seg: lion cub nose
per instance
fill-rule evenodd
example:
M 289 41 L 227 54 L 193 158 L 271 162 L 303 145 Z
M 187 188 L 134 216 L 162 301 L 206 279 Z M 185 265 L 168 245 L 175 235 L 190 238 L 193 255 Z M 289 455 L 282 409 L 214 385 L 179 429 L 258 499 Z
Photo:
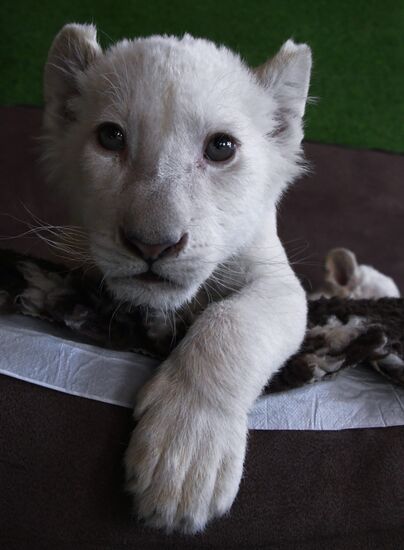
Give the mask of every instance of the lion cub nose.
M 122 242 L 127 249 L 147 262 L 152 262 L 163 257 L 171 256 L 180 252 L 186 245 L 188 241 L 188 234 L 184 233 L 180 239 L 176 242 L 167 242 L 151 244 L 142 242 L 135 233 L 120 228 L 120 237 Z

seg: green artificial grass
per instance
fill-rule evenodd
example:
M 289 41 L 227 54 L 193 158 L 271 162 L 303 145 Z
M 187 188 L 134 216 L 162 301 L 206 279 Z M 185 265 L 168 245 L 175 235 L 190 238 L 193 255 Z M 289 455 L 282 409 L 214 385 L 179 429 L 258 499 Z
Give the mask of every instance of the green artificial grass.
M 238 51 L 252 65 L 258 65 L 275 52 L 287 38 L 292 37 L 297 41 L 309 43 L 313 49 L 314 67 L 311 94 L 318 98 L 317 104 L 308 107 L 306 123 L 306 137 L 312 140 L 358 147 L 375 148 L 404 152 L 404 0 L 250 0 L 205 0 L 201 2 L 186 2 L 182 0 L 129 0 L 123 1 L 89 0 L 3 0 L 0 28 L 0 104 L 42 104 L 41 85 L 43 66 L 52 38 L 66 22 L 93 22 L 98 26 L 100 39 L 104 47 L 120 38 L 159 33 L 180 34 L 187 32 L 223 43 Z

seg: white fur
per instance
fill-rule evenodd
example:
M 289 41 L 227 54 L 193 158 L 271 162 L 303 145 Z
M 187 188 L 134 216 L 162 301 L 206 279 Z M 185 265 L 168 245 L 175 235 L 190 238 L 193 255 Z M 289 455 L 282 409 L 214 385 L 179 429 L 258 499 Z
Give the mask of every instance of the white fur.
M 359 299 L 378 299 L 384 297 L 400 297 L 400 291 L 392 278 L 380 272 L 371 266 L 358 264 L 355 254 L 350 250 L 343 248 L 334 248 L 327 255 L 325 263 L 325 283 L 322 289 L 310 295 L 311 300 L 317 299 L 323 296 L 329 298 L 333 296 L 337 296 L 342 298 Z
M 246 446 L 247 412 L 270 376 L 298 349 L 305 332 L 306 304 L 304 293 L 289 265 L 276 231 L 276 204 L 286 186 L 301 173 L 302 117 L 307 96 L 311 63 L 310 48 L 288 41 L 274 58 L 254 72 L 233 53 L 206 40 L 158 36 L 119 43 L 102 54 L 92 26 L 69 25 L 54 40 L 45 71 L 45 159 L 51 183 L 61 189 L 76 221 L 89 231 L 89 251 L 118 299 L 166 311 L 195 307 L 203 293 L 205 301 L 186 336 L 139 396 L 135 414 L 138 422 L 125 458 L 129 489 L 134 496 L 139 515 L 155 526 L 192 532 L 203 529 L 208 520 L 229 510 L 238 490 Z M 141 282 L 130 277 L 145 270 L 145 263 L 124 249 L 118 238 L 118 227 L 122 224 L 141 235 L 143 242 L 155 243 L 178 239 L 186 231 L 189 235 L 188 245 L 177 256 L 156 261 L 156 271 L 176 284 Z M 217 132 L 231 133 L 241 143 L 233 160 L 220 166 L 208 162 L 202 154 L 207 137 Z M 95 137 L 96 126 L 106 121 L 118 123 L 126 133 L 128 146 L 124 157 L 101 149 Z
M 320 336 L 324 338 L 326 346 L 316 351 L 317 355 L 323 355 L 331 350 L 337 354 L 342 352 L 348 345 L 352 341 L 365 331 L 367 327 L 366 324 L 365 319 L 355 316 L 351 316 L 348 322 L 344 324 L 333 315 L 329 317 L 325 325 L 318 325 L 308 330 L 308 336 L 313 337 Z
M 351 295 L 354 298 L 364 298 L 362 299 L 371 298 L 377 299 L 384 297 L 400 297 L 400 293 L 398 288 L 392 278 L 380 272 L 371 266 L 365 265 L 360 265 L 358 268 L 358 281 L 356 286 Z

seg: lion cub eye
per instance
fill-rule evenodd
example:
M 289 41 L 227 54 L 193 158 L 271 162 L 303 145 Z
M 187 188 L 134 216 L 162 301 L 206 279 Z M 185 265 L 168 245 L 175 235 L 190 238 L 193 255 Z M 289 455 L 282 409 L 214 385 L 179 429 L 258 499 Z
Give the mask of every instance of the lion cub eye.
M 97 132 L 98 140 L 101 146 L 106 149 L 112 151 L 119 151 L 125 149 L 125 138 L 123 130 L 116 124 L 112 123 L 103 123 L 98 127 Z
M 231 136 L 227 134 L 219 133 L 212 136 L 209 140 L 206 146 L 204 154 L 205 158 L 211 161 L 216 162 L 221 162 L 226 161 L 232 158 L 236 152 L 237 144 L 235 139 Z

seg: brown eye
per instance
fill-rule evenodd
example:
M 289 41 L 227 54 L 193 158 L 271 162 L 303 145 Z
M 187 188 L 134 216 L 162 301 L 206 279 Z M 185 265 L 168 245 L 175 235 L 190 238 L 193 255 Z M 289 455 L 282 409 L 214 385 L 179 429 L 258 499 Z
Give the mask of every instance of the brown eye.
M 230 159 L 234 156 L 237 147 L 235 139 L 228 134 L 218 133 L 211 137 L 207 145 L 204 153 L 205 157 L 211 161 L 216 162 L 221 162 L 226 161 Z
M 106 149 L 112 151 L 119 151 L 125 149 L 125 138 L 123 130 L 116 124 L 112 123 L 103 123 L 98 127 L 97 132 L 98 140 L 101 146 Z

